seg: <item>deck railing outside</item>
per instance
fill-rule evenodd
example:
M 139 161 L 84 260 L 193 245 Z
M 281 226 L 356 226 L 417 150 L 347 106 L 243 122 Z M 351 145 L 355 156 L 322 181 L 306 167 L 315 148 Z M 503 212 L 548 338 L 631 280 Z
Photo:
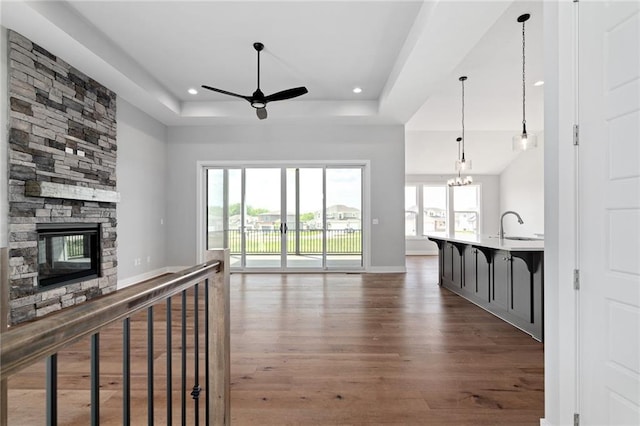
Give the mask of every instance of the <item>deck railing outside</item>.
M 292 253 L 306 255 L 320 254 L 324 252 L 323 241 L 323 236 L 326 232 L 326 254 L 361 254 L 362 248 L 362 238 L 361 231 L 356 229 L 330 229 L 326 230 L 318 229 L 307 229 L 301 230 L 289 229 L 286 233 L 287 252 Z M 245 238 L 245 254 L 281 254 L 282 234 L 279 229 L 269 229 L 265 230 L 255 229 L 248 229 L 244 230 Z M 226 231 L 228 236 L 228 245 L 232 254 L 241 253 L 241 242 L 242 230 L 233 229 Z
M 36 321 L 7 328 L 4 322 L 0 335 L 1 344 L 0 353 L 0 424 L 7 425 L 7 412 L 12 410 L 7 405 L 8 379 L 37 362 L 46 359 L 46 425 L 56 425 L 58 421 L 57 365 L 59 351 L 84 337 L 89 337 L 91 355 L 89 360 L 91 375 L 90 404 L 90 424 L 100 425 L 100 332 L 118 321 L 122 321 L 122 424 L 139 424 L 141 407 L 131 405 L 131 374 L 132 362 L 137 366 L 147 364 L 146 400 L 147 424 L 154 425 L 154 403 L 158 393 L 154 391 L 155 352 L 161 340 L 166 342 L 166 415 L 157 423 L 171 425 L 175 407 L 179 408 L 181 424 L 188 418 L 196 425 L 230 425 L 229 286 L 229 250 L 208 250 L 206 262 L 175 274 L 171 274 L 144 282 L 60 311 Z M 131 317 L 138 312 L 146 312 L 147 326 L 146 363 L 136 358 L 142 351 L 132 350 L 131 335 Z M 154 311 L 158 308 L 165 308 L 165 339 L 154 339 Z M 1 249 L 1 263 L 2 293 L 8 292 L 7 265 L 7 249 Z M 179 370 L 180 382 L 180 405 L 174 400 L 174 370 Z M 171 302 L 174 296 L 180 298 L 180 318 L 173 318 Z M 172 331 L 180 329 L 180 345 L 175 345 Z M 5 297 L 1 309 L 5 320 L 7 303 Z M 180 358 L 180 367 L 172 366 L 172 360 Z M 176 320 L 181 321 L 179 328 L 174 324 Z M 132 408 L 137 414 L 132 421 Z M 199 404 L 204 399 L 204 410 Z M 204 324 L 204 333 L 199 327 Z M 194 383 L 187 383 L 188 377 Z M 187 319 L 187 311 L 192 313 Z M 134 342 L 136 348 L 140 342 Z

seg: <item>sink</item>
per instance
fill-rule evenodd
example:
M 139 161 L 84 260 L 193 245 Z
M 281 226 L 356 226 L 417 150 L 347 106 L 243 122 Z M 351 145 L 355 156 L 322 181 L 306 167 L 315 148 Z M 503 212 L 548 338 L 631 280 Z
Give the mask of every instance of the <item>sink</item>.
M 543 239 L 541 238 L 534 237 L 530 237 L 510 236 L 506 236 L 503 238 L 508 240 L 527 241 L 543 241 Z
M 504 238 L 505 240 L 524 241 L 544 241 L 544 238 L 537 237 L 533 237 L 513 236 L 505 236 Z M 496 235 L 488 235 L 487 238 L 492 238 L 499 239 L 500 237 Z

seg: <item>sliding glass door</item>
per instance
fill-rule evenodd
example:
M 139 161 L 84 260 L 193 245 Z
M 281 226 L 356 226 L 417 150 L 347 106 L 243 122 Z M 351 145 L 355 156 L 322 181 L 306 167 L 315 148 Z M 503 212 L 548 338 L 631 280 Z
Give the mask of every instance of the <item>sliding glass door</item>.
M 244 253 L 244 266 L 248 268 L 281 268 L 281 250 L 286 223 L 281 216 L 281 189 L 282 181 L 280 168 L 246 168 L 244 178 L 244 250 L 238 250 L 239 254 Z
M 285 264 L 287 268 L 323 268 L 324 238 L 323 178 L 323 168 L 286 168 L 287 207 L 286 212 L 287 234 L 285 256 L 286 254 Z
M 291 270 L 314 270 L 327 269 L 342 270 L 361 269 L 363 265 L 362 240 L 362 166 L 336 167 L 324 165 L 304 167 L 212 167 L 207 169 L 207 248 L 226 247 L 230 248 L 232 268 L 239 269 L 268 270 L 272 269 Z
M 326 219 L 326 247 L 325 251 L 327 268 L 334 269 L 346 269 L 363 265 L 362 252 L 362 172 L 360 168 L 331 168 L 326 169 L 325 209 Z

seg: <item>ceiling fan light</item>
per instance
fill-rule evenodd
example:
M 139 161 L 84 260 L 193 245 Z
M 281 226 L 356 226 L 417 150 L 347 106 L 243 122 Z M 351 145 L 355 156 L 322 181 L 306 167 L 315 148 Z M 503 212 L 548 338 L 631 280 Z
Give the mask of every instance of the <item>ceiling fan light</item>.
M 257 109 L 260 109 L 265 108 L 266 104 L 266 102 L 256 101 L 252 101 L 251 104 L 251 106 Z
M 536 148 L 537 146 L 537 136 L 534 134 L 523 132 L 523 133 L 516 135 L 512 138 L 512 147 L 513 151 L 524 151 Z

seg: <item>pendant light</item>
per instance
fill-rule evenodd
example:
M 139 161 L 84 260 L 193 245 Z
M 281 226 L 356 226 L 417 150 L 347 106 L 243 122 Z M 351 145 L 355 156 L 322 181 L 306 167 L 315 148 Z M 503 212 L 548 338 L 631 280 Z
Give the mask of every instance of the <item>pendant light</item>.
M 459 80 L 462 86 L 462 137 L 458 137 L 456 140 L 458 144 L 458 158 L 456 161 L 455 165 L 458 176 L 447 181 L 448 186 L 462 186 L 471 184 L 474 179 L 470 176 L 462 177 L 460 173 L 471 169 L 471 160 L 467 160 L 465 157 L 464 148 L 464 133 L 465 129 L 464 124 L 464 83 L 468 78 L 465 76 L 461 76 Z
M 517 18 L 517 22 L 522 23 L 522 117 L 523 115 L 522 124 L 522 132 L 514 136 L 512 140 L 512 147 L 514 151 L 519 151 L 531 149 L 537 147 L 537 138 L 535 134 L 527 133 L 526 126 L 525 103 L 526 98 L 525 61 L 525 22 L 530 18 L 530 14 L 523 14 Z
M 460 171 L 471 170 L 472 165 L 470 160 L 465 159 L 464 145 L 465 141 L 464 110 L 465 105 L 464 90 L 464 83 L 468 78 L 465 76 L 460 76 L 459 80 L 462 86 L 462 115 L 461 113 L 462 121 L 462 137 L 458 138 L 458 142 L 462 141 L 462 149 L 460 155 L 460 144 L 459 142 L 458 159 L 455 164 L 456 171 Z
M 473 178 L 470 176 L 461 177 L 461 170 L 463 169 L 458 169 L 458 176 L 450 179 L 446 182 L 448 186 L 465 186 L 473 183 Z M 458 156 L 460 159 L 460 142 L 464 139 L 459 136 L 456 140 L 458 144 Z M 459 159 L 456 164 L 460 162 Z M 470 162 L 469 160 L 466 162 Z

